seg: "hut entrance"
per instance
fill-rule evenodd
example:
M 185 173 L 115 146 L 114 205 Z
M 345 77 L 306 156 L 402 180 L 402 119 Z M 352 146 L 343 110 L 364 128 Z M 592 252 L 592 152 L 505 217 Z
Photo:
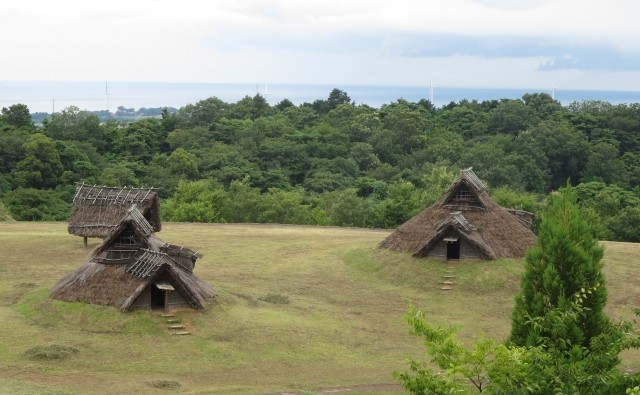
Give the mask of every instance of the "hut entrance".
M 460 259 L 460 241 L 458 237 L 448 237 L 444 239 L 447 243 L 447 253 L 446 257 L 448 261 L 450 259 L 454 259 L 456 260 Z
M 151 285 L 151 309 L 160 308 L 166 310 L 169 304 L 170 293 L 175 290 L 173 286 L 166 282 L 156 282 Z
M 166 304 L 166 298 L 165 291 L 161 289 L 155 283 L 151 285 L 151 309 L 164 309 Z

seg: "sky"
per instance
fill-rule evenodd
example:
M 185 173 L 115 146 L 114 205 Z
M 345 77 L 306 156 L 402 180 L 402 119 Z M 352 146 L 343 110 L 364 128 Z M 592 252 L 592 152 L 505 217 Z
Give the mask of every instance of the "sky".
M 620 90 L 640 91 L 640 2 L 632 0 L 238 0 L 22 0 L 0 2 L 0 48 L 3 53 L 0 64 L 0 81 L 58 80 L 85 81 L 329 84 L 419 86 L 432 84 L 437 87 Z

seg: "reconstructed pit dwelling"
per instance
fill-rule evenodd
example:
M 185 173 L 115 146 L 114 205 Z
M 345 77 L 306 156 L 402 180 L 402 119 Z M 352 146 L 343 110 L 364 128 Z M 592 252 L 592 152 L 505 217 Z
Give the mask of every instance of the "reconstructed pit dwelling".
M 166 243 L 156 236 L 155 231 L 161 229 L 158 199 L 154 191 L 144 189 L 93 187 L 78 185 L 74 201 L 73 214 L 69 226 L 69 233 L 85 237 L 104 237 L 103 241 L 89 255 L 86 262 L 78 269 L 61 279 L 50 292 L 51 298 L 68 301 L 77 301 L 117 307 L 122 310 L 141 309 L 162 309 L 166 311 L 181 308 L 203 308 L 207 300 L 215 295 L 210 285 L 195 276 L 193 272 L 196 260 L 202 256 L 189 248 Z
M 507 209 L 495 203 L 490 197 L 484 185 L 471 168 L 461 171 L 459 178 L 453 182 L 445 194 L 435 203 L 404 223 L 380 243 L 380 247 L 411 252 L 414 256 L 435 258 L 447 260 L 517 258 L 525 255 L 527 249 L 535 244 L 536 236 L 531 230 L 532 214 L 526 211 Z

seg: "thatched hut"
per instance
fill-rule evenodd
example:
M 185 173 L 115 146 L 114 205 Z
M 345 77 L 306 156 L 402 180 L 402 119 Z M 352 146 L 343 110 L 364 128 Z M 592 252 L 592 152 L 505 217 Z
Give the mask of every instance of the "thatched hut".
M 423 256 L 442 259 L 490 259 L 522 257 L 528 248 L 535 244 L 536 238 L 530 228 L 532 214 L 521 210 L 510 210 L 496 204 L 489 196 L 484 185 L 471 168 L 461 171 L 459 178 L 452 184 L 441 199 L 406 222 L 380 243 L 380 247 L 407 251 L 416 256 Z
M 159 199 L 156 192 L 150 188 L 138 188 L 95 186 L 83 184 L 78 184 L 74 195 L 71 216 L 67 230 L 70 234 L 84 237 L 86 247 L 88 237 L 103 238 L 118 224 L 131 206 L 135 205 L 152 227 L 154 232 L 161 231 L 160 208 Z
M 166 310 L 185 307 L 196 308 L 203 308 L 206 300 L 214 295 L 213 289 L 205 282 L 197 278 L 193 273 L 196 261 L 201 255 L 191 249 L 165 243 L 153 233 L 153 227 L 134 204 L 109 232 L 101 244 L 94 249 L 86 261 L 79 269 L 63 278 L 55 285 L 50 294 L 51 298 L 69 301 L 81 301 L 94 304 L 113 306 L 123 310 L 162 308 Z

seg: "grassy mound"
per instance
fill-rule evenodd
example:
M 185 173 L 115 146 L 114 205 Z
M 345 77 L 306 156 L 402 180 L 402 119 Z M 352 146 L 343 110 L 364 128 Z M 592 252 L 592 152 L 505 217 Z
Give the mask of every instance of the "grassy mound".
M 115 308 L 94 305 L 78 302 L 64 302 L 50 299 L 48 295 L 48 289 L 40 287 L 25 293 L 15 305 L 16 311 L 24 315 L 32 324 L 45 328 L 55 327 L 56 328 L 93 333 L 114 333 L 148 335 L 161 335 L 163 331 L 160 318 L 143 311 L 138 311 L 126 314 Z
M 23 353 L 23 356 L 31 360 L 50 361 L 64 360 L 69 358 L 78 353 L 80 351 L 77 349 L 72 347 L 54 344 L 49 345 L 38 345 L 29 349 Z

